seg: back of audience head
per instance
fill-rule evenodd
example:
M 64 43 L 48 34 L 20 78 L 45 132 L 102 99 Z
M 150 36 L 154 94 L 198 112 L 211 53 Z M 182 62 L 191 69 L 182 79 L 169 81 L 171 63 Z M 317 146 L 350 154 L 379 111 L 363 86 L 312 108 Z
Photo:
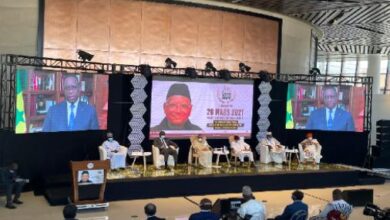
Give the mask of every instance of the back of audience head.
M 149 203 L 145 205 L 144 210 L 145 214 L 148 216 L 153 216 L 155 215 L 157 210 L 156 205 L 153 204 L 153 203 Z
M 295 190 L 292 194 L 292 200 L 296 201 L 297 200 L 301 201 L 302 200 L 304 196 L 303 192 L 299 191 L 300 190 Z
M 212 204 L 211 200 L 210 200 L 207 198 L 203 198 L 200 202 L 199 206 L 201 210 L 203 210 L 208 211 L 212 209 Z
M 333 200 L 338 200 L 342 199 L 342 191 L 340 189 L 337 189 L 333 190 L 332 194 Z
M 66 219 L 74 219 L 76 216 L 77 212 L 77 208 L 76 206 L 72 204 L 69 204 L 65 206 L 63 210 L 63 217 Z
M 246 200 L 254 199 L 254 198 L 251 187 L 249 186 L 243 186 L 242 191 L 243 198 Z

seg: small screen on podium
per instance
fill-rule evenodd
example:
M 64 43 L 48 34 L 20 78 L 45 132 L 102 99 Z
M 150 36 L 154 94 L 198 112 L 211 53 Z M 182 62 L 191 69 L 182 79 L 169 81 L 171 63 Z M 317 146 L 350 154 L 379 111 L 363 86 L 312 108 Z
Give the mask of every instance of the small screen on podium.
M 103 184 L 104 180 L 104 171 L 103 169 L 100 169 L 96 170 L 82 170 L 78 171 L 78 181 L 77 181 L 79 185 L 83 185 L 98 184 Z

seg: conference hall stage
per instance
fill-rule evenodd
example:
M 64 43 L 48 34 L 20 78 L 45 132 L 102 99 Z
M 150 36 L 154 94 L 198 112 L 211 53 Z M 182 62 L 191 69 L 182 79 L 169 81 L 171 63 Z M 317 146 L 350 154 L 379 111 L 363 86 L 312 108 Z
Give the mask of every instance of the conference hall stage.
M 182 196 L 229 193 L 239 193 L 243 185 L 249 185 L 256 191 L 264 191 L 329 187 L 374 184 L 383 184 L 384 179 L 367 175 L 367 173 L 356 170 L 348 166 L 336 164 L 330 164 L 322 163 L 318 165 L 310 163 L 304 164 L 300 164 L 294 162 L 290 165 L 286 164 L 282 165 L 276 164 L 256 164 L 256 167 L 238 166 L 221 163 L 221 168 L 211 168 L 207 169 L 186 165 L 188 164 L 179 164 L 176 169 L 157 169 L 150 165 L 145 171 L 142 165 L 135 165 L 134 168 L 128 167 L 124 169 L 113 170 L 108 173 L 108 181 L 106 187 L 105 200 L 110 201 L 139 199 Z M 47 187 L 44 194 L 51 205 L 58 205 L 65 204 L 70 193 L 70 183 L 66 183 L 66 177 L 60 178 L 58 176 L 46 180 Z M 65 181 L 60 183 L 61 179 Z

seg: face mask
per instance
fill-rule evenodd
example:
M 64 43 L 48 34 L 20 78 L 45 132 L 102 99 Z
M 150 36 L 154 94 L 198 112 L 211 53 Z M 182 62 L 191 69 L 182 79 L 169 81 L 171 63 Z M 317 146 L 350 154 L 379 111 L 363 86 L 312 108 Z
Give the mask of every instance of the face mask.
M 271 139 L 273 137 L 271 136 L 267 136 L 268 139 Z
M 161 138 L 164 139 L 165 137 L 165 135 L 162 135 Z
M 310 137 L 307 139 L 311 141 L 311 140 L 314 138 Z
M 108 141 L 112 142 L 110 141 L 113 141 L 113 139 L 114 138 L 110 137 L 109 136 Z
M 202 138 L 198 138 L 199 141 L 201 142 L 203 139 Z

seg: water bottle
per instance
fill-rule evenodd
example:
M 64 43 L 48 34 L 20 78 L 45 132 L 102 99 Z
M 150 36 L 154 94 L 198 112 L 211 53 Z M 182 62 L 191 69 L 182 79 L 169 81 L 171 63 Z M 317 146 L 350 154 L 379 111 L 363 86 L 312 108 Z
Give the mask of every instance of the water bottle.
M 224 144 L 223 149 L 223 153 L 226 153 L 227 152 L 227 148 Z

